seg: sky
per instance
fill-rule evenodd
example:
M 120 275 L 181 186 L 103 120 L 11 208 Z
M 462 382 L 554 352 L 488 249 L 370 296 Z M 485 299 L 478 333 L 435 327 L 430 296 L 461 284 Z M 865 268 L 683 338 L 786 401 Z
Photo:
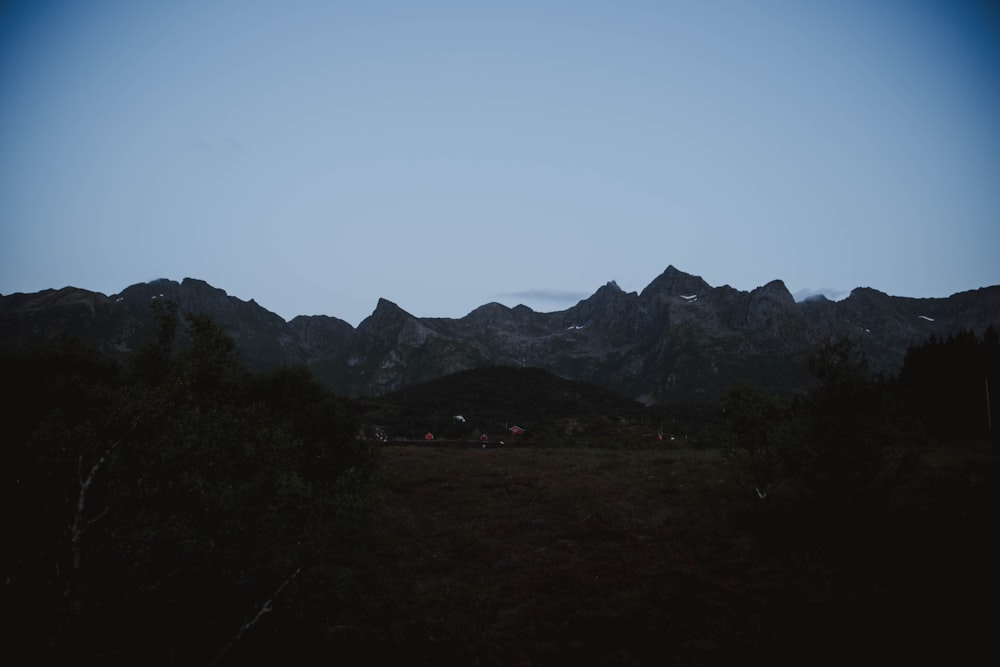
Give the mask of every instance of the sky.
M 1000 283 L 1000 7 L 990 1 L 852 0 L 465 2 L 17 0 L 0 3 L 0 294 L 73 286 L 112 295 L 139 281 L 195 277 L 283 316 L 328 314 L 358 325 L 383 297 L 419 317 L 460 317 L 490 301 L 563 311 L 613 279 L 625 291 L 640 291 L 669 266 L 746 291 L 780 278 L 799 299 L 815 292 L 842 299 L 855 287 L 869 286 L 896 296 L 938 297 Z

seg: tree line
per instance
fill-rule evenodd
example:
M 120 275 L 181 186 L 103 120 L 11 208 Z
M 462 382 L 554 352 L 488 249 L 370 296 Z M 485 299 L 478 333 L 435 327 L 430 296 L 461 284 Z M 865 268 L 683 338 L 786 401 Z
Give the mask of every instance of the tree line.
M 726 425 L 727 454 L 746 487 L 763 499 L 778 491 L 807 506 L 837 509 L 869 507 L 886 490 L 913 470 L 925 446 L 977 442 L 996 442 L 1000 437 L 995 400 L 988 396 L 1000 383 L 1000 336 L 992 326 L 981 336 L 972 331 L 963 331 L 945 338 L 933 338 L 908 350 L 899 374 L 887 377 L 870 371 L 861 344 L 849 338 L 829 339 L 814 352 L 809 364 L 817 383 L 811 392 L 798 396 L 778 396 L 746 383 L 732 388 L 721 402 L 721 421 Z
M 5 409 L 2 591 L 10 635 L 36 661 L 90 657 L 117 664 L 221 663 L 267 646 L 269 635 L 308 636 L 324 618 L 315 609 L 335 602 L 316 599 L 316 579 L 329 577 L 362 533 L 367 521 L 367 487 L 373 468 L 373 452 L 354 439 L 355 422 L 346 406 L 299 367 L 252 374 L 239 363 L 233 339 L 206 315 L 179 315 L 175 303 L 159 306 L 157 337 L 123 366 L 69 340 L 27 354 L 2 358 Z
M 897 383 L 911 409 L 911 414 L 920 420 L 936 438 L 962 440 L 995 438 L 1000 430 L 998 403 L 1000 399 L 1000 333 L 995 327 L 988 327 L 981 337 L 969 329 L 943 338 L 934 335 L 927 342 L 909 349 L 898 377 Z

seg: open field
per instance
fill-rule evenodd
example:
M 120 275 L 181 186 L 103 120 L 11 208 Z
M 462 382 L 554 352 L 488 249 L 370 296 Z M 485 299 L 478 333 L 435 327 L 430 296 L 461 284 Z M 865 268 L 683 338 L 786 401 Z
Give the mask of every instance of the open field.
M 986 645 L 995 626 L 997 581 L 998 460 L 990 449 L 944 450 L 925 455 L 925 472 L 865 516 L 819 516 L 776 498 L 761 502 L 737 488 L 719 450 L 665 449 L 632 450 L 507 448 L 481 450 L 415 446 L 382 448 L 375 528 L 361 549 L 360 563 L 338 574 L 341 609 L 331 615 L 326 641 L 330 651 L 352 663 L 370 663 L 528 665 L 573 662 L 588 664 L 827 664 L 940 657 L 955 665 Z

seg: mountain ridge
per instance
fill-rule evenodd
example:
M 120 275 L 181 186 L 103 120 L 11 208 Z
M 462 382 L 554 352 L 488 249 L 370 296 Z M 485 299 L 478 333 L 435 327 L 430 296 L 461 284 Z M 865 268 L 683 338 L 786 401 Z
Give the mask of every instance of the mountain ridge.
M 155 323 L 154 301 L 176 301 L 182 313 L 205 312 L 227 328 L 248 368 L 262 369 L 291 364 L 305 364 L 325 385 L 344 396 L 380 395 L 458 371 L 496 365 L 539 367 L 568 379 L 585 381 L 647 404 L 714 401 L 733 381 L 750 381 L 783 393 L 803 391 L 810 381 L 804 365 L 809 354 L 824 338 L 846 336 L 858 340 L 875 370 L 892 373 L 899 368 L 908 346 L 965 329 L 980 331 L 1000 323 L 1000 286 L 983 287 L 942 298 L 895 297 L 870 287 L 857 287 L 839 302 L 822 297 L 797 302 L 779 278 L 745 292 L 726 285 L 716 287 L 671 265 L 640 292 L 625 292 L 612 280 L 564 311 L 537 312 L 521 304 L 512 308 L 491 301 L 458 318 L 416 317 L 389 299 L 380 298 L 371 314 L 356 326 L 330 315 L 299 315 L 287 321 L 252 300 L 244 301 L 200 279 L 162 280 L 134 284 L 111 296 L 72 287 L 0 296 L 0 351 L 16 351 L 62 337 L 74 337 L 106 353 L 125 358 L 153 335 Z

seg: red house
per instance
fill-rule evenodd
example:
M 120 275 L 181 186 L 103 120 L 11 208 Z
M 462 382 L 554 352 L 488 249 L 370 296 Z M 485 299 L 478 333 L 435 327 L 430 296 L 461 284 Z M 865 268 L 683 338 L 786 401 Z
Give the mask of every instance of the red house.
M 524 433 L 524 429 L 516 425 L 509 428 L 510 432 L 514 435 L 520 435 Z

